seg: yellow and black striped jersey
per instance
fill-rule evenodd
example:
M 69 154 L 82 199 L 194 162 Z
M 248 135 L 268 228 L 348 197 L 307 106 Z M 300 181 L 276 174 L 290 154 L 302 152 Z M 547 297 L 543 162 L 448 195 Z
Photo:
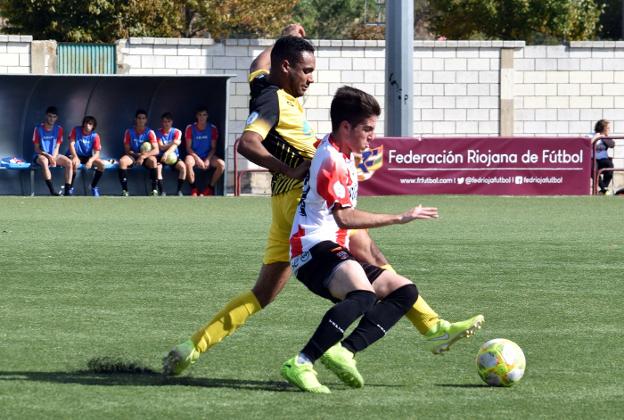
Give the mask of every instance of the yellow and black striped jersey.
M 260 135 L 263 139 L 263 145 L 273 156 L 291 167 L 296 167 L 306 159 L 311 160 L 316 150 L 314 145 L 317 141 L 314 131 L 306 119 L 303 108 L 297 99 L 282 89 L 268 81 L 268 70 L 259 70 L 250 74 L 249 79 L 251 95 L 250 104 L 250 111 L 244 131 L 251 131 Z M 282 194 L 296 188 L 302 188 L 302 181 L 296 180 L 279 173 L 273 173 L 271 185 L 272 195 Z

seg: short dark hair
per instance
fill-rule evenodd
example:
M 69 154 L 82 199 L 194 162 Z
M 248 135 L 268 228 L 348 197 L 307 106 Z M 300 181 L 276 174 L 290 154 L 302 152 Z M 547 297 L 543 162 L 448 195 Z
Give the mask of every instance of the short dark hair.
M 331 104 L 330 113 L 333 131 L 337 131 L 341 122 L 346 121 L 352 126 L 356 126 L 366 119 L 373 116 L 379 116 L 381 112 L 379 104 L 373 96 L 361 90 L 347 86 L 343 86 L 337 90 Z
M 170 112 L 166 112 L 161 115 L 161 120 L 164 119 L 174 120 L 173 119 L 173 114 Z
M 90 122 L 91 123 L 93 124 L 93 129 L 94 131 L 97 126 L 97 121 L 95 117 L 88 115 L 83 118 L 82 124 L 83 128 L 85 124 Z
M 47 114 L 51 114 L 58 115 L 58 110 L 56 106 L 48 106 L 45 113 Z
M 272 49 L 270 58 L 272 64 L 275 63 L 276 65 L 286 58 L 292 66 L 302 61 L 302 54 L 305 50 L 313 54 L 315 50 L 314 46 L 308 41 L 303 38 L 294 36 L 285 36 L 279 38 L 275 43 Z
M 206 111 L 209 115 L 209 112 L 208 107 L 202 104 L 201 104 L 197 106 L 196 106 L 195 110 L 195 114 L 200 113 L 198 112 Z
M 147 118 L 147 111 L 146 111 L 143 109 L 137 109 L 135 113 L 135 118 L 139 116 L 140 115 L 145 115 Z
M 602 120 L 597 121 L 594 128 L 594 132 L 597 133 L 602 133 L 606 128 L 609 124 L 609 121 L 604 119 L 600 119 Z

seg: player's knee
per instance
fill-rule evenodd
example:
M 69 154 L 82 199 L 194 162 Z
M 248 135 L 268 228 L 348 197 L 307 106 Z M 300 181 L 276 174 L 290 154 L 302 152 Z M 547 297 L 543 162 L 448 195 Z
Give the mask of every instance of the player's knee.
M 354 305 L 360 313 L 364 313 L 372 307 L 376 303 L 377 298 L 374 292 L 366 290 L 356 290 L 347 294 L 343 302 L 345 301 L 349 301 L 354 303 Z
M 329 322 L 340 330 L 344 335 L 344 331 L 357 319 L 373 307 L 377 299 L 375 293 L 365 290 L 356 290 L 348 293 L 344 300 L 338 303 L 327 312 L 324 317 L 324 322 Z
M 384 300 L 387 301 L 391 301 L 398 307 L 403 311 L 406 312 L 413 306 L 417 299 L 419 294 L 416 285 L 410 283 L 410 284 L 400 287 L 388 295 Z

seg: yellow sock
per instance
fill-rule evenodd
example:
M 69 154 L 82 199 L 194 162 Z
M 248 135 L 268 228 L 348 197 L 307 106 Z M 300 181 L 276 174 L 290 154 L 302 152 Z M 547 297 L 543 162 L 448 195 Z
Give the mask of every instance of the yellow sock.
M 262 308 L 256 297 L 250 290 L 234 298 L 219 312 L 215 316 L 210 322 L 192 336 L 192 340 L 196 348 L 200 353 L 204 352 L 227 336 L 231 334 L 241 326 L 242 326 L 249 317 L 262 309 Z
M 423 335 L 436 326 L 439 320 L 439 316 L 427 303 L 422 296 L 419 295 L 418 299 L 406 314 L 406 316 L 418 330 Z M 393 273 L 397 273 L 389 263 L 380 267 Z
M 420 294 L 415 303 L 405 315 L 412 323 L 416 327 L 420 333 L 424 335 L 434 327 L 436 326 L 439 320 L 439 316 L 427 303 Z

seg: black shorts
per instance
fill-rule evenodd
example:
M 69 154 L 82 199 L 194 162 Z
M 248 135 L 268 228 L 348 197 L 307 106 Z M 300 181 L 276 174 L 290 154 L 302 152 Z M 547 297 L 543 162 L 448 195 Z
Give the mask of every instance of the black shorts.
M 385 270 L 377 266 L 357 261 L 347 249 L 332 241 L 323 241 L 313 247 L 309 251 L 309 260 L 298 269 L 296 276 L 308 289 L 317 295 L 337 303 L 339 300 L 332 296 L 328 288 L 328 282 L 336 267 L 343 262 L 347 260 L 353 260 L 359 263 L 363 268 L 371 285 Z
M 80 161 L 81 164 L 86 164 L 91 157 L 92 156 L 79 156 L 79 155 L 77 156 Z M 68 156 L 70 159 L 72 158 Z
M 150 169 L 147 165 L 147 164 L 149 157 L 144 159 L 142 165 L 137 165 L 137 158 L 134 157 L 129 155 L 125 155 L 132 159 L 132 167 L 131 165 L 128 169 L 139 166 L 142 166 L 146 168 L 146 169 Z M 156 158 L 155 156 L 154 158 Z M 157 162 L 158 164 L 158 161 Z

